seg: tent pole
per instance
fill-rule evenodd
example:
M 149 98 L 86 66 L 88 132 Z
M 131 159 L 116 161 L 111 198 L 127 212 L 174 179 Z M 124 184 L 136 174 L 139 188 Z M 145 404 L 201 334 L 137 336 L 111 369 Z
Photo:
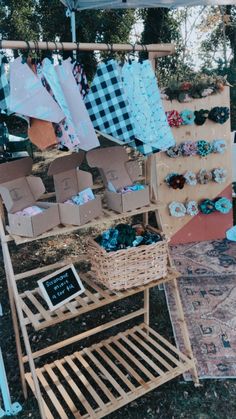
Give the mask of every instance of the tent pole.
M 75 11 L 71 11 L 71 17 L 70 15 L 71 25 L 72 41 L 72 42 L 76 42 L 76 28 L 75 15 Z

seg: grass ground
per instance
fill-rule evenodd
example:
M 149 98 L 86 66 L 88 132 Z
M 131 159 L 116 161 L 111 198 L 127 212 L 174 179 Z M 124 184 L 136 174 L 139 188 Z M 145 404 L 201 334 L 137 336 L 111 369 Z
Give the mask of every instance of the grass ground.
M 178 419 L 182 418 L 189 419 L 234 419 L 236 415 L 236 380 L 204 380 L 200 388 L 195 388 L 192 382 L 185 383 L 182 378 L 177 378 L 131 403 L 123 408 L 106 417 L 110 419 Z M 17 359 L 5 277 L 2 260 L 0 255 L 0 291 L 3 315 L 0 319 L 0 343 L 3 351 L 12 400 L 20 402 L 23 408 L 23 412 L 17 416 L 23 419 L 29 418 L 40 419 L 36 401 L 30 392 L 28 400 L 24 401 L 20 385 Z M 138 308 L 142 303 L 141 296 L 137 295 L 130 299 L 126 299 L 114 305 L 103 308 L 98 311 L 89 313 L 79 318 L 65 322 L 53 328 L 49 328 L 36 333 L 30 329 L 30 337 L 34 347 L 39 349 L 47 343 L 51 344 L 91 327 L 97 324 L 105 322 Z M 76 254 L 83 246 L 83 239 L 86 232 L 78 234 L 73 234 L 62 238 L 45 240 L 44 244 L 40 246 L 39 242 L 33 242 L 27 246 L 13 247 L 13 255 L 16 271 L 32 269 L 38 262 L 40 257 L 42 264 L 53 263 L 64 255 Z M 156 288 L 151 291 L 151 326 L 168 338 L 174 343 L 172 330 L 163 292 Z M 47 165 L 50 160 L 50 155 L 45 155 L 43 159 L 36 156 L 36 162 L 35 173 L 39 173 L 45 178 Z M 83 346 L 87 346 L 110 335 L 110 331 L 106 331 L 88 339 L 82 342 Z M 33 287 L 31 278 L 29 284 L 25 283 L 25 287 Z M 75 346 L 67 349 L 70 353 L 75 351 Z M 120 326 L 112 330 L 112 334 L 120 330 Z M 62 357 L 65 353 L 61 351 L 56 356 Z M 78 267 L 82 270 L 87 268 L 84 264 Z M 51 187 L 50 181 L 47 186 L 49 191 Z M 40 365 L 41 359 L 36 364 Z

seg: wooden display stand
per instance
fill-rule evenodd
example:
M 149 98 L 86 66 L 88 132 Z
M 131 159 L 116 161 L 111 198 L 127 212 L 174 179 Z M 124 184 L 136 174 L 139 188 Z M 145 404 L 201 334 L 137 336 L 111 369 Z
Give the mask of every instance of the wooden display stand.
M 169 258 L 168 275 L 147 285 L 119 292 L 111 291 L 97 284 L 90 272 L 80 275 L 85 287 L 84 293 L 55 311 L 50 311 L 45 304 L 37 287 L 19 293 L 18 283 L 30 278 L 33 285 L 33 278 L 49 272 L 85 258 L 83 255 L 21 273 L 15 274 L 11 258 L 11 252 L 14 246 L 26 244 L 34 240 L 40 243 L 44 238 L 66 234 L 96 225 L 143 213 L 144 224 L 148 224 L 148 213 L 154 211 L 157 216 L 160 209 L 155 201 L 148 206 L 121 214 L 117 214 L 113 210 L 103 209 L 103 216 L 82 226 L 72 226 L 58 227 L 36 238 L 29 239 L 10 235 L 4 226 L 3 217 L 0 221 L 0 231 L 6 277 L 8 286 L 23 392 L 27 398 L 27 383 L 37 399 L 42 419 L 82 417 L 83 418 L 101 418 L 155 388 L 187 371 L 191 371 L 195 385 L 199 383 L 177 283 L 178 274 Z M 38 350 L 32 351 L 29 330 L 33 328 L 35 332 L 71 319 L 141 292 L 144 294 L 144 306 L 137 310 L 79 334 Z M 184 354 L 149 326 L 149 289 L 168 281 L 172 286 L 185 346 Z M 138 325 L 134 327 L 82 350 L 71 353 L 61 358 L 52 360 L 52 353 L 100 332 L 135 318 L 144 318 Z M 44 357 L 50 353 L 50 364 L 46 359 L 44 365 L 36 368 L 35 360 Z M 145 180 L 153 181 L 150 171 L 151 159 L 147 160 Z M 20 329 L 24 343 L 24 349 L 21 344 Z M 151 183 L 150 187 L 153 192 L 156 186 Z
M 153 161 L 156 178 L 156 199 L 165 205 L 158 211 L 162 222 L 163 231 L 171 237 L 171 243 L 175 244 L 224 238 L 226 230 L 233 226 L 233 216 L 232 211 L 223 215 L 219 212 L 215 212 L 209 215 L 199 214 L 193 217 L 187 215 L 179 218 L 171 216 L 169 212 L 168 204 L 174 201 L 185 203 L 188 200 L 194 200 L 198 202 L 206 198 L 213 199 L 217 197 L 222 196 L 232 199 L 232 151 L 230 127 L 230 120 L 221 125 L 207 119 L 205 123 L 201 126 L 195 124 L 191 125 L 185 125 L 172 129 L 173 134 L 177 144 L 190 140 L 196 141 L 202 139 L 210 141 L 217 139 L 223 139 L 226 143 L 226 150 L 224 154 L 216 153 L 212 153 L 205 157 L 196 156 L 172 158 L 168 157 L 165 152 L 157 153 Z M 208 170 L 212 170 L 219 167 L 227 169 L 227 178 L 225 183 L 217 183 L 213 181 L 205 185 L 198 184 L 195 186 L 185 185 L 182 190 L 176 190 L 169 188 L 165 181 L 165 177 L 170 173 L 184 174 L 186 171 L 190 170 L 197 174 L 201 168 Z M 210 109 L 217 106 L 222 106 L 229 107 L 229 89 L 226 85 L 222 93 L 214 94 L 202 99 L 194 99 L 189 103 L 181 103 L 175 100 L 171 101 L 164 100 L 163 103 L 166 111 L 175 110 L 179 112 L 185 109 L 197 110 L 204 109 Z

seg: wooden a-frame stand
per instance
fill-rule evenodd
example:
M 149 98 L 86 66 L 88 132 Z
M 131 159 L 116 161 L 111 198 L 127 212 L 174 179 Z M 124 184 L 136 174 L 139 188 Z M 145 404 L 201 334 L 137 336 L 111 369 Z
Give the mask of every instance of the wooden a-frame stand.
M 136 288 L 117 292 L 105 289 L 96 283 L 90 272 L 80 274 L 86 290 L 82 295 L 53 312 L 48 309 L 37 287 L 19 293 L 18 282 L 30 278 L 33 284 L 33 278 L 67 265 L 85 259 L 85 254 L 46 266 L 38 267 L 32 270 L 15 274 L 11 254 L 12 241 L 16 246 L 26 244 L 34 240 L 39 241 L 51 236 L 57 236 L 119 219 L 121 215 L 105 208 L 103 216 L 83 226 L 66 226 L 62 228 L 56 228 L 34 239 L 30 239 L 14 236 L 8 233 L 4 223 L 3 211 L 1 207 L 0 234 L 7 282 L 23 391 L 25 398 L 27 397 L 27 383 L 37 399 L 42 419 L 65 418 L 98 418 L 103 417 L 153 389 L 187 371 L 191 371 L 195 385 L 199 383 L 177 283 L 178 274 L 169 258 L 168 275 L 164 278 Z M 29 327 L 36 332 L 60 323 L 141 292 L 144 294 L 144 304 L 142 308 L 108 322 L 36 351 L 32 350 L 29 332 Z M 149 289 L 168 281 L 172 286 L 185 346 L 185 352 L 181 352 L 149 326 Z M 143 323 L 91 346 L 36 368 L 35 360 L 45 356 L 95 334 L 143 315 Z M 148 206 L 122 214 L 122 217 L 131 217 L 138 214 L 143 214 L 144 223 L 148 224 L 148 213 L 154 211 L 160 228 L 161 226 L 158 214 L 159 207 L 155 198 L 155 180 L 152 157 L 146 160 L 144 177 L 152 192 L 153 202 Z M 2 41 L 2 48 L 28 48 L 28 44 L 19 46 L 16 41 Z M 171 53 L 163 45 L 159 55 Z M 155 45 L 150 49 L 158 54 L 159 46 Z M 20 331 L 25 342 L 22 348 Z M 75 44 L 71 44 L 69 49 L 75 49 Z M 130 44 L 122 50 L 129 50 Z M 92 49 L 99 50 L 99 45 Z M 30 371 L 25 367 L 28 363 Z

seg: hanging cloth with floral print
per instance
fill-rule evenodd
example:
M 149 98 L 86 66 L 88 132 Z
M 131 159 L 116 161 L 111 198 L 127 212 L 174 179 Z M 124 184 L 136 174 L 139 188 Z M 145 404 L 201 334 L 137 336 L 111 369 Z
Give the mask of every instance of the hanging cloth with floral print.
M 100 145 L 92 123 L 89 117 L 88 112 L 86 108 L 72 72 L 71 62 L 71 58 L 66 59 L 60 65 L 54 66 L 65 98 L 68 106 L 76 133 L 80 141 L 80 148 L 85 151 L 92 149 Z
M 72 72 L 76 81 L 76 82 L 79 87 L 80 93 L 83 99 L 86 97 L 89 91 L 89 87 L 83 65 L 79 62 L 77 61 L 73 63 L 72 64 Z

